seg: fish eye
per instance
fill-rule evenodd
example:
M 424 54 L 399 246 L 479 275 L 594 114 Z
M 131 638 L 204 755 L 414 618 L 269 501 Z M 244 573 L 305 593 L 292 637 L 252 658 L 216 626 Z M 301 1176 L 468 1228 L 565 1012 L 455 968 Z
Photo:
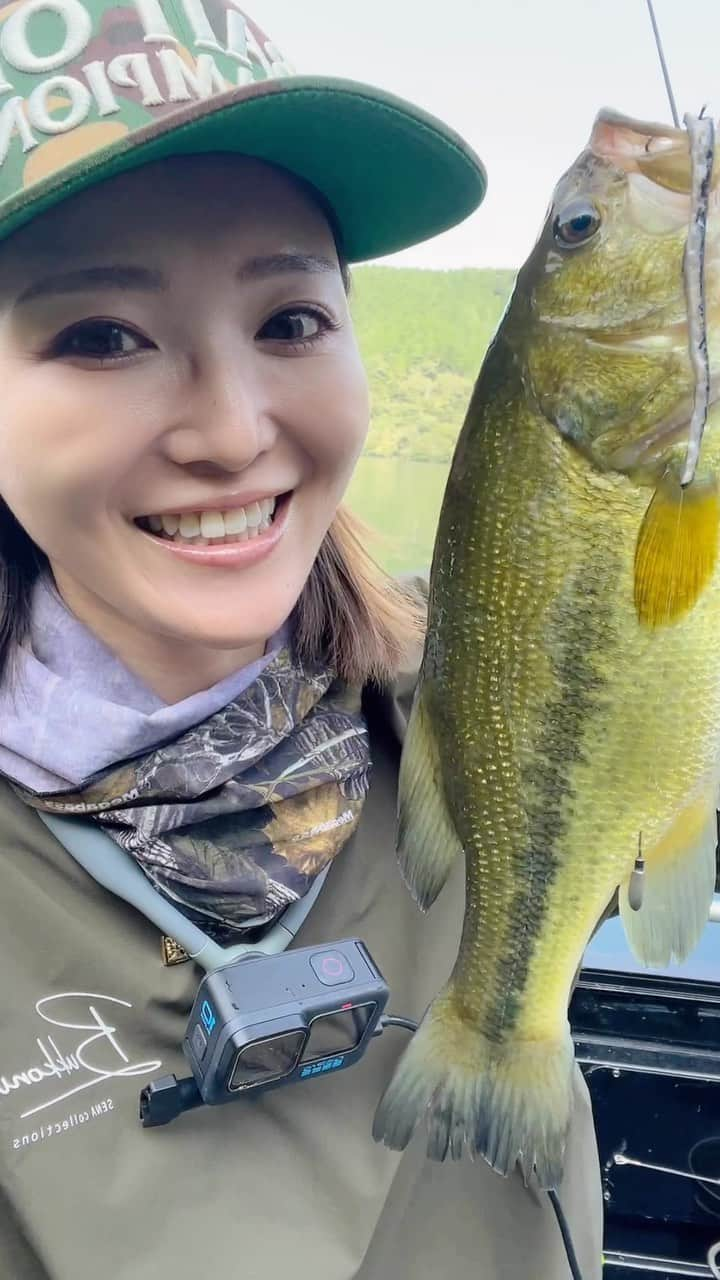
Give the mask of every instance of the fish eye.
M 568 203 L 555 217 L 553 223 L 553 235 L 557 244 L 565 248 L 572 248 L 584 244 L 594 236 L 599 229 L 601 222 L 599 211 L 591 201 L 585 198 L 576 198 Z

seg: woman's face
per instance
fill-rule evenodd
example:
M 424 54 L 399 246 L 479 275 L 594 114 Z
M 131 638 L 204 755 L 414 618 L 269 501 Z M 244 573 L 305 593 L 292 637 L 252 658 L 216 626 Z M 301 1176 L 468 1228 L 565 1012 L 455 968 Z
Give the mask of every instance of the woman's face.
M 41 217 L 0 249 L 0 492 L 22 526 L 50 560 L 57 585 L 69 607 L 168 702 L 209 685 L 257 655 L 296 603 L 361 449 L 368 425 L 368 398 L 331 230 L 320 209 L 284 174 L 251 159 L 223 155 L 163 161 L 107 182 Z

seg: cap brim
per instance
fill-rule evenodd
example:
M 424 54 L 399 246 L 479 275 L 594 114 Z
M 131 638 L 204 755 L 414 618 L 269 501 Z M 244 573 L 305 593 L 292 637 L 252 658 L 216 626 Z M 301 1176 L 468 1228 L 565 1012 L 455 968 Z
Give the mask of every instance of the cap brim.
M 158 159 L 185 154 L 237 151 L 280 166 L 311 183 L 327 199 L 337 219 L 349 262 L 391 253 L 422 241 L 462 221 L 481 203 L 487 186 L 483 163 L 462 139 L 438 120 L 400 99 L 369 86 L 338 79 L 293 76 L 235 89 L 188 105 L 70 162 L 0 202 L 0 240 L 61 201 L 107 178 Z

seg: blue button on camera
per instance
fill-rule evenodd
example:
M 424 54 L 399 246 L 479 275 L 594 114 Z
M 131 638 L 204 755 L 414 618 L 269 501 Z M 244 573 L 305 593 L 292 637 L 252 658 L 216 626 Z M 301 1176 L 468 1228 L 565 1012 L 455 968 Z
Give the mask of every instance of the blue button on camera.
M 312 968 L 321 983 L 330 986 L 345 984 L 354 980 L 355 976 L 354 971 L 344 956 L 336 951 L 326 951 L 312 956 L 310 962 Z

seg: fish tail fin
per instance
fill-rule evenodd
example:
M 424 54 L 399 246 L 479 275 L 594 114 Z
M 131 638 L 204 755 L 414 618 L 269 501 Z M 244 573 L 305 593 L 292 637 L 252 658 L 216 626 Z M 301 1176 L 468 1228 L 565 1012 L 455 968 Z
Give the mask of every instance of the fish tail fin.
M 527 1184 L 534 1168 L 541 1187 L 556 1187 L 561 1180 L 572 1101 L 573 1046 L 568 1026 L 557 1040 L 509 1040 L 505 1047 L 492 1044 L 477 1028 L 460 1016 L 451 983 L 433 1003 L 402 1057 L 376 1111 L 372 1136 L 395 1150 L 405 1149 L 421 1119 L 426 1118 L 428 1156 L 434 1160 L 459 1159 L 466 1147 L 472 1156 L 479 1154 L 498 1172 L 508 1176 L 519 1161 Z
M 664 967 L 674 961 L 683 962 L 694 949 L 708 921 L 715 885 L 717 870 L 716 852 L 718 843 L 716 805 L 713 797 L 705 795 L 684 810 L 663 839 L 646 853 L 642 900 L 639 910 L 632 910 L 629 900 L 629 880 L 620 889 L 620 912 L 628 942 L 637 959 L 647 966 Z
M 639 621 L 648 627 L 657 628 L 674 622 L 693 608 L 711 577 L 717 561 L 720 524 L 720 491 L 715 477 L 693 482 L 684 489 L 678 479 L 669 472 L 661 479 L 643 518 L 636 547 L 634 571 L 634 602 Z
M 397 846 L 401 870 L 407 886 L 421 909 L 426 910 L 431 906 L 444 884 L 461 846 L 447 810 L 442 779 L 439 748 L 433 731 L 428 706 L 429 693 L 427 683 L 421 683 L 416 692 L 403 748 L 399 773 Z

